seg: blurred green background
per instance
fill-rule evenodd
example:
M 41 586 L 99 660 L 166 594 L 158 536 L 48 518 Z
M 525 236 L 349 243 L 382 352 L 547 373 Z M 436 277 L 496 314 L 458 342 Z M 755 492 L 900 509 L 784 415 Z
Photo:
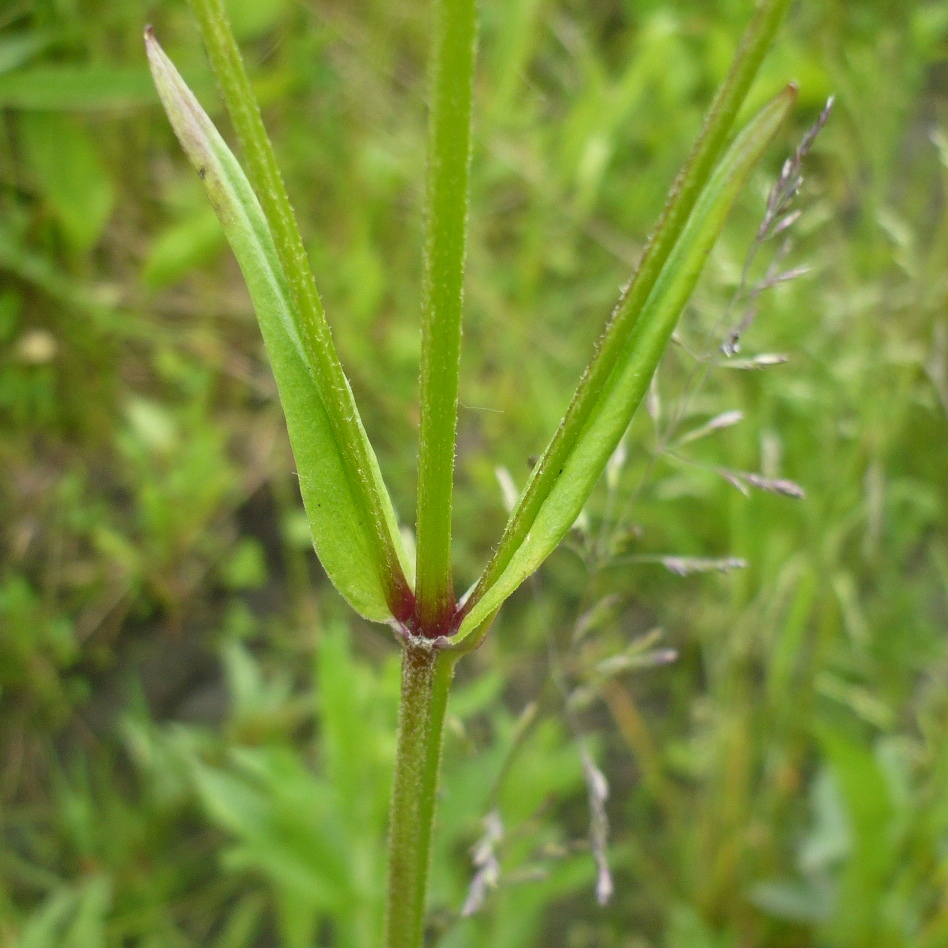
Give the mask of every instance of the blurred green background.
M 445 947 L 683 948 L 948 946 L 948 6 L 940 0 L 800 0 L 754 94 L 758 102 L 792 77 L 802 85 L 796 118 L 742 199 L 627 443 L 569 541 L 506 607 L 484 648 L 462 664 L 449 718 L 432 884 L 430 944 Z M 148 21 L 217 120 L 227 129 L 189 13 L 180 0 L 3 0 L 0 24 L 0 945 L 20 948 L 370 946 L 378 943 L 398 676 L 392 638 L 353 619 L 322 575 L 311 551 L 277 399 L 246 293 L 218 226 L 159 109 L 146 71 L 140 33 Z M 505 520 L 502 480 L 520 486 L 563 410 L 595 338 L 633 264 L 753 6 L 749 0 L 482 0 L 456 517 L 458 590 L 474 580 Z M 231 10 L 304 232 L 340 350 L 402 518 L 413 521 L 427 3 L 407 0 L 230 0 Z M 809 269 L 762 295 L 740 356 L 721 366 L 717 345 L 747 307 L 738 285 L 771 184 L 832 91 L 838 105 L 808 159 L 784 270 Z M 804 500 L 753 487 L 739 472 L 800 484 Z M 608 855 L 614 898 L 596 905 L 597 859 Z M 759 248 L 750 285 L 779 257 L 780 239 Z M 610 783 L 605 850 L 596 767 Z

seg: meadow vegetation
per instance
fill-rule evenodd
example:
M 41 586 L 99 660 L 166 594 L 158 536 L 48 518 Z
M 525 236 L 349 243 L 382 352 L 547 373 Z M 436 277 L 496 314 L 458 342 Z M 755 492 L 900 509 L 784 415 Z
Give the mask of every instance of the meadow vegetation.
M 942 2 L 797 2 L 749 103 L 758 108 L 792 76 L 801 87 L 794 117 L 742 196 L 642 409 L 568 540 L 508 603 L 483 648 L 460 664 L 448 716 L 430 895 L 429 943 L 449 948 L 720 948 L 820 946 L 940 948 L 948 943 L 948 221 L 948 11 Z M 157 103 L 140 40 L 148 21 L 218 124 L 226 127 L 198 36 L 184 2 L 10 0 L 0 15 L 0 945 L 19 948 L 376 945 L 385 901 L 385 841 L 400 676 L 392 639 L 352 615 L 315 562 L 282 414 L 247 294 L 218 224 Z M 552 428 L 659 211 L 752 8 L 750 0 L 482 0 L 454 519 L 456 588 L 474 582 Z M 402 520 L 414 520 L 428 4 L 228 0 L 361 413 Z M 774 239 L 756 240 L 771 186 L 832 93 L 836 108 L 804 161 L 797 219 Z M 752 310 L 735 355 L 719 347 Z

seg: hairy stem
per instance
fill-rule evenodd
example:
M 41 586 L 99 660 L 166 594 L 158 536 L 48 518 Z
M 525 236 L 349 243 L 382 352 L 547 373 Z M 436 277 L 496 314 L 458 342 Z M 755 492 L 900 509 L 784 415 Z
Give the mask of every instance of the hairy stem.
M 432 21 L 426 238 L 424 259 L 417 535 L 418 563 L 416 589 L 418 627 L 422 634 L 436 636 L 445 632 L 455 609 L 451 562 L 451 516 L 457 413 L 464 268 L 468 211 L 472 99 L 476 33 L 476 0 L 432 0 Z
M 442 650 L 432 643 L 412 637 L 403 648 L 402 688 L 389 835 L 389 867 L 385 941 L 386 948 L 419 948 L 423 938 L 425 902 L 445 712 L 458 654 Z

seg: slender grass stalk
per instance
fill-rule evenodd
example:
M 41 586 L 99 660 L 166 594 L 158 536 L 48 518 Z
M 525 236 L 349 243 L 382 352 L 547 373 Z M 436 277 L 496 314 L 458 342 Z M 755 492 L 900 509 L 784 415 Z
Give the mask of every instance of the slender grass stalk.
M 416 637 L 406 643 L 403 653 L 401 701 L 390 821 L 388 883 L 385 931 L 385 948 L 416 948 L 422 943 L 425 903 L 445 713 L 449 691 L 459 653 L 441 648 L 437 643 Z
M 321 393 L 330 424 L 342 449 L 347 476 L 372 521 L 372 535 L 378 556 L 384 566 L 389 606 L 396 620 L 407 620 L 412 610 L 412 594 L 407 584 L 373 478 L 373 466 L 358 420 L 358 411 L 334 345 L 321 300 L 310 267 L 309 260 L 283 180 L 224 7 L 223 0 L 192 0 L 191 4 L 217 80 L 246 158 L 247 174 L 265 214 L 300 321 L 300 336 L 321 382 Z
M 472 98 L 476 37 L 476 0 L 432 0 L 433 24 L 431 43 L 427 203 L 423 288 L 417 544 L 416 617 L 420 633 L 434 636 L 447 632 L 455 607 L 451 563 L 451 514 L 457 414 L 464 266 L 468 212 Z

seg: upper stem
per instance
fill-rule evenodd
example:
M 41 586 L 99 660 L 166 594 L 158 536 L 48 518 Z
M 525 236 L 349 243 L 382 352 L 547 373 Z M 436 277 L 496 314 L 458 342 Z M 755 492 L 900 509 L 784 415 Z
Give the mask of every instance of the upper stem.
M 444 721 L 448 695 L 458 654 L 443 650 L 425 641 L 416 638 L 408 640 L 403 649 L 402 687 L 388 848 L 389 856 L 385 948 L 419 948 L 423 938 L 425 901 Z
M 431 637 L 446 631 L 455 607 L 451 562 L 451 515 L 457 415 L 464 270 L 468 212 L 473 78 L 476 36 L 476 0 L 433 0 L 428 158 L 427 210 L 422 311 L 421 404 L 420 413 L 416 600 L 418 629 Z

